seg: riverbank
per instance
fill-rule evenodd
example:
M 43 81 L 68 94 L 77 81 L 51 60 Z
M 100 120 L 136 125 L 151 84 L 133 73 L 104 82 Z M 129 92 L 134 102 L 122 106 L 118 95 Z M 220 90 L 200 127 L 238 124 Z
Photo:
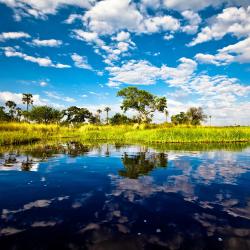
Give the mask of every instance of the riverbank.
M 57 140 L 65 138 L 76 138 L 83 141 L 97 141 L 129 143 L 134 143 L 138 142 L 143 143 L 218 143 L 241 142 L 250 142 L 250 127 L 192 127 L 182 126 L 156 125 L 121 125 L 117 126 L 103 125 L 98 126 L 94 125 L 84 125 L 76 127 L 71 127 L 61 126 L 54 124 L 47 125 L 43 124 L 13 123 L 0 123 L 0 145 L 14 145 L 26 143 L 31 143 L 36 141 L 49 140 Z

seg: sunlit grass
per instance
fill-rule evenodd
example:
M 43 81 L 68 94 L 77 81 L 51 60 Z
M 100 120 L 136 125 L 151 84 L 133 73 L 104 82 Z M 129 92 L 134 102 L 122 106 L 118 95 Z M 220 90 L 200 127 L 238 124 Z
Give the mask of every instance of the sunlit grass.
M 16 123 L 0 123 L 0 145 L 17 144 L 27 143 L 42 140 L 46 140 L 75 137 L 76 138 L 84 141 L 107 141 L 129 143 L 143 142 L 146 143 L 188 143 L 197 142 L 201 143 L 226 142 L 245 142 L 250 141 L 250 127 L 198 127 L 178 126 L 174 127 L 169 125 L 147 125 L 143 124 L 111 126 L 112 125 L 103 125 L 99 126 L 93 125 L 83 125 L 76 127 L 70 127 L 53 124 L 48 125 L 42 124 Z

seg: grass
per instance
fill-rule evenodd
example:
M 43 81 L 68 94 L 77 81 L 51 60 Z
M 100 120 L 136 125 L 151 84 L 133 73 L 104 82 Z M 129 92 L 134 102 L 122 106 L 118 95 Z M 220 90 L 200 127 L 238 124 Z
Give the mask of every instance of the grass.
M 58 140 L 64 138 L 76 138 L 85 141 L 101 141 L 110 142 L 133 143 L 159 143 L 163 144 L 170 143 L 218 143 L 241 142 L 250 142 L 250 127 L 193 127 L 181 126 L 172 127 L 168 125 L 121 125 L 117 126 L 105 125 L 100 126 L 90 125 L 84 125 L 72 128 L 61 126 L 54 124 L 49 125 L 39 124 L 17 123 L 0 123 L 0 145 L 7 145 L 28 143 L 37 141 L 48 140 Z

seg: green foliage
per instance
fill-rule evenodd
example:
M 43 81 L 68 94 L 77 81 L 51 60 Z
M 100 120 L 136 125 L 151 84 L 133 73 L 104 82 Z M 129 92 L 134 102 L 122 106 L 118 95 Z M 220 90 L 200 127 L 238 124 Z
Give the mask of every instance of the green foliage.
M 144 90 L 141 90 L 135 87 L 128 87 L 118 91 L 117 96 L 122 97 L 123 97 L 123 100 L 121 108 L 125 112 L 130 109 L 134 110 L 138 112 L 138 118 L 139 122 L 146 122 L 146 123 L 151 121 L 153 117 L 153 113 L 156 111 L 163 112 L 166 110 L 167 106 L 167 101 L 165 97 L 158 97 Z
M 110 119 L 110 123 L 113 125 L 124 124 L 128 124 L 133 122 L 133 120 L 129 118 L 125 115 L 123 114 L 117 113 L 112 117 Z
M 106 119 L 106 124 L 110 123 L 109 122 L 109 114 L 108 116 L 109 112 L 110 110 L 111 112 L 111 108 L 109 107 L 105 107 L 104 110 L 106 113 L 107 114 Z
M 92 116 L 91 112 L 87 109 L 85 108 L 81 108 L 74 106 L 72 106 L 67 109 L 63 111 L 63 114 L 65 118 L 65 121 L 69 123 L 82 123 L 86 121 L 86 120 L 91 118 Z
M 32 110 L 26 113 L 27 117 L 32 121 L 34 121 L 40 123 L 46 123 L 44 124 L 51 123 L 55 123 L 59 122 L 62 116 L 62 113 L 58 110 L 54 108 L 47 106 L 36 106 L 32 108 Z
M 9 110 L 9 115 L 11 119 L 12 120 L 14 120 L 15 119 L 16 107 L 17 106 L 15 102 L 11 101 L 7 101 L 5 104 L 5 105 Z
M 2 107 L 1 105 L 0 110 L 0 121 L 8 121 L 12 118 L 5 112 L 5 107 Z
M 201 107 L 195 108 L 197 107 L 191 107 L 186 113 L 182 112 L 176 115 L 174 115 L 171 117 L 171 121 L 174 125 L 189 124 L 196 126 L 201 124 L 201 122 L 206 120 L 207 116 L 204 113 Z
M 26 104 L 26 111 L 30 110 L 29 109 L 29 105 L 32 105 L 33 103 L 33 95 L 28 93 L 24 93 L 22 97 L 22 100 L 23 104 Z
M 171 117 L 171 122 L 175 125 L 183 124 L 187 124 L 189 123 L 189 119 L 186 113 L 182 112 L 178 113 L 180 114 L 174 115 Z
M 197 107 L 192 107 L 187 111 L 187 115 L 189 119 L 191 125 L 200 125 L 202 121 L 205 121 L 207 117 L 204 113 L 201 107 L 195 108 Z
M 105 126 L 87 125 L 83 125 L 78 128 L 74 127 L 71 128 L 60 125 L 50 124 L 47 125 L 41 124 L 15 123 L 9 122 L 4 123 L 0 123 L 0 145 L 9 144 L 18 144 L 47 139 L 53 139 L 57 140 L 63 137 L 74 137 L 77 139 L 84 141 L 100 141 L 128 143 L 162 143 L 162 145 L 166 145 L 168 143 L 214 143 L 218 142 L 222 143 L 235 142 L 250 142 L 250 127 L 201 127 L 197 126 L 195 127 L 179 126 L 169 127 L 161 125 L 149 125 L 141 129 L 134 128 L 133 125 L 119 125 L 113 126 L 109 125 Z

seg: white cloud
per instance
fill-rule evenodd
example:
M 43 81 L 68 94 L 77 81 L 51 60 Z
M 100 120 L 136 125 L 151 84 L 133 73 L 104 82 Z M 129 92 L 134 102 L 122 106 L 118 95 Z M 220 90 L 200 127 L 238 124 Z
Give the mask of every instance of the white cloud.
M 56 92 L 44 91 L 45 94 L 49 97 L 54 99 L 63 101 L 71 103 L 77 102 L 76 101 L 74 98 L 65 96 L 60 94 Z
M 143 85 L 148 85 L 155 84 L 157 80 L 162 80 L 167 82 L 171 86 L 183 86 L 183 84 L 189 81 L 193 75 L 194 71 L 196 70 L 197 64 L 196 62 L 190 59 L 186 58 L 179 59 L 180 63 L 176 68 L 170 67 L 164 65 L 160 67 L 156 67 L 149 62 L 144 60 L 137 61 L 135 60 L 131 60 L 119 67 L 116 66 L 106 67 L 106 70 L 108 70 L 110 75 L 108 86 L 112 87 L 116 87 L 122 84 Z
M 95 6 L 85 13 L 84 18 L 87 25 L 90 30 L 99 34 L 112 34 L 117 31 L 124 29 L 132 30 L 132 31 L 136 30 L 143 18 L 143 17 L 140 13 L 136 8 L 135 4 L 134 4 L 129 0 L 102 0 L 104 1 L 97 2 Z
M 122 30 L 127 30 L 131 32 L 140 33 L 150 33 L 164 31 L 174 31 L 178 30 L 180 26 L 179 21 L 171 16 L 167 15 L 163 16 L 147 16 L 140 12 L 134 2 L 130 0 L 102 0 L 104 1 L 97 2 L 95 6 L 86 12 L 83 19 L 86 25 L 90 31 L 103 35 L 113 34 Z
M 53 39 L 43 40 L 37 39 L 33 39 L 31 44 L 36 46 L 43 47 L 43 46 L 48 47 L 60 47 L 58 46 L 62 45 L 62 41 L 60 40 Z
M 48 85 L 48 83 L 46 81 L 42 81 L 38 84 L 42 87 L 44 87 Z
M 99 46 L 103 46 L 104 44 L 105 43 L 101 40 L 96 32 L 87 32 L 82 30 L 76 29 L 74 31 L 73 29 L 74 37 L 77 38 L 79 40 L 85 41 L 89 43 L 93 43 L 98 45 Z
M 120 42 L 126 41 L 130 39 L 130 33 L 128 32 L 122 31 L 120 32 L 114 37 L 112 39 L 117 41 Z
M 30 35 L 24 32 L 4 32 L 0 34 L 0 41 L 4 41 L 12 39 L 28 38 L 30 38 Z
M 0 0 L 0 3 L 3 3 L 12 8 L 16 11 L 16 15 L 21 16 L 28 15 L 33 16 L 36 18 L 44 18 L 46 15 L 51 14 L 56 14 L 58 9 L 62 7 L 67 5 L 71 5 L 76 6 L 82 8 L 90 8 L 95 1 L 93 0 Z
M 157 78 L 158 79 L 161 75 L 161 68 L 156 67 L 149 63 L 149 62 L 141 60 L 141 61 L 130 60 L 130 61 L 120 67 L 112 66 L 114 67 L 107 67 L 106 70 L 108 70 L 111 77 L 110 77 L 109 81 L 108 86 L 112 87 L 116 87 L 122 84 L 144 85 L 147 85 L 154 84 Z
M 189 10 L 193 10 L 198 11 L 196 10 L 201 10 L 209 6 L 217 6 L 223 2 L 226 2 L 222 0 L 188 0 L 190 1 L 182 0 L 163 0 L 163 6 L 167 7 L 165 8 L 174 9 L 180 11 Z
M 71 55 L 72 60 L 73 60 L 76 67 L 85 69 L 92 70 L 92 69 L 91 65 L 89 65 L 87 57 L 78 55 L 78 54 L 75 53 Z
M 39 66 L 46 67 L 63 68 L 70 68 L 71 66 L 59 63 L 53 63 L 51 59 L 47 57 L 44 58 L 40 57 L 36 57 L 28 55 L 24 53 L 20 52 L 15 49 L 11 47 L 5 47 L 3 48 L 2 48 L 6 57 L 18 57 L 23 59 L 23 60 L 32 62 L 38 64 Z
M 142 1 L 144 6 L 147 6 L 153 9 L 161 7 L 162 8 L 173 9 L 179 11 L 191 10 L 194 11 L 199 11 L 211 6 L 215 8 L 223 6 L 223 4 L 227 6 L 248 6 L 249 4 L 249 0 L 188 0 L 190 1 L 182 0 L 144 0 Z
M 183 17 L 187 20 L 188 24 L 182 27 L 182 31 L 188 33 L 188 34 L 192 34 L 196 33 L 202 20 L 199 14 L 192 12 L 194 11 L 186 10 L 181 13 Z
M 246 8 L 242 7 L 238 8 L 236 7 L 232 7 L 224 9 L 223 12 L 219 14 L 210 21 L 210 25 L 207 26 L 202 29 L 189 45 L 189 46 L 193 46 L 201 43 L 209 41 L 213 39 L 218 40 L 222 38 L 227 34 L 231 34 L 239 38 L 242 37 L 246 37 L 250 35 L 250 6 L 246 7 Z
M 166 41 L 173 39 L 175 37 L 171 34 L 167 35 L 165 35 L 164 38 L 164 40 L 168 40 Z
M 250 38 L 247 38 L 235 44 L 230 45 L 218 50 L 218 53 L 214 55 L 208 54 L 199 53 L 195 55 L 196 60 L 197 60 L 202 63 L 220 65 L 225 65 L 229 64 L 233 62 L 245 63 L 249 63 L 250 61 Z
M 70 15 L 64 22 L 64 23 L 69 24 L 71 24 L 75 22 L 75 20 L 80 19 L 82 19 L 82 15 L 78 14 L 70 14 Z
M 4 103 L 10 100 L 15 102 L 18 105 L 23 105 L 22 98 L 22 93 L 16 93 L 8 91 L 2 91 L 4 92 L 0 92 L 0 102 L 3 103 Z M 37 94 L 35 95 L 33 95 L 34 105 L 46 105 L 46 100 L 42 99 L 39 94 L 38 96 Z

